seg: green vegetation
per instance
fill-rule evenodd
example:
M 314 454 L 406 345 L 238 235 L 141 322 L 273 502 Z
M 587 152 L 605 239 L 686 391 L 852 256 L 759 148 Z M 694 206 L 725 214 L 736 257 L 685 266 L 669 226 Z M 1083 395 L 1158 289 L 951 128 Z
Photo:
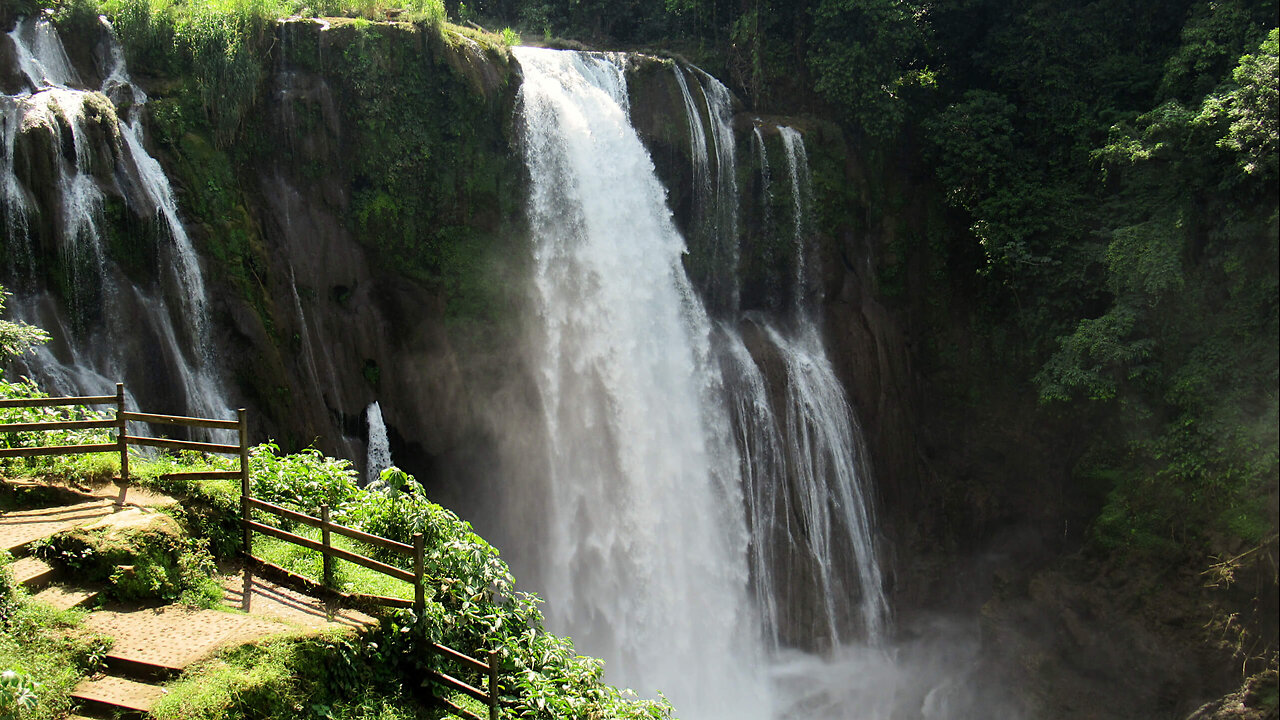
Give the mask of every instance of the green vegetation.
M 31 601 L 14 582 L 7 566 L 11 559 L 5 553 L 0 558 L 0 669 L 0 720 L 52 720 L 65 714 L 71 708 L 69 693 L 85 676 L 96 671 L 110 644 L 109 640 L 82 628 L 83 611 L 55 611 L 46 606 Z
M 5 357 L 19 355 L 49 340 L 49 334 L 34 326 L 18 321 L 0 320 L 0 357 Z M 3 312 L 7 294 L 2 286 L 0 289 L 0 312 Z
M 106 521 L 58 533 L 36 549 L 36 554 L 82 581 L 106 583 L 106 596 L 119 600 L 157 600 L 211 608 L 221 600 L 221 589 L 212 579 L 215 570 L 212 558 L 202 544 L 188 536 L 176 521 L 164 514 L 133 510 L 114 516 Z
M 316 637 L 273 639 L 228 650 L 214 658 L 188 670 L 184 678 L 169 686 L 169 694 L 152 710 L 152 716 L 161 720 L 213 720 L 219 718 L 305 717 L 338 720 L 408 720 L 412 718 L 436 718 L 439 714 L 405 702 L 396 692 L 397 685 L 379 686 L 376 678 L 357 679 L 347 675 L 350 669 L 342 665 L 345 656 L 355 644 L 350 632 L 337 632 Z

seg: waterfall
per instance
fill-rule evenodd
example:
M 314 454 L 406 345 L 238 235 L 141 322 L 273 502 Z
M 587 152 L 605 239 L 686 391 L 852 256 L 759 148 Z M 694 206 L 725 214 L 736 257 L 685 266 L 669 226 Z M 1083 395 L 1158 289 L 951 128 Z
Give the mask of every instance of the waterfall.
M 706 209 L 716 207 L 711 176 L 706 134 L 704 132 L 699 107 L 692 95 L 683 70 L 679 64 L 672 63 L 673 73 L 681 93 L 690 136 L 693 188 L 696 218 L 694 224 L 698 232 L 711 232 L 712 213 Z
M 811 321 L 814 311 L 809 299 L 811 290 L 807 282 L 806 273 L 810 260 L 810 246 L 812 234 L 810 211 L 812 203 L 812 180 L 801 133 L 792 128 L 781 125 L 778 129 L 784 146 L 788 172 L 790 178 L 793 202 L 795 257 L 793 299 L 794 312 L 801 323 Z
M 381 472 L 393 465 L 387 431 L 383 418 L 379 403 L 375 401 L 368 406 L 366 413 L 368 429 L 367 456 L 365 477 L 367 483 L 380 479 Z
M 690 719 L 769 717 L 761 666 L 760 626 L 748 593 L 747 540 L 737 459 L 720 379 L 711 360 L 711 324 L 681 267 L 684 242 L 676 230 L 651 161 L 629 121 L 622 57 L 517 47 L 514 53 L 525 74 L 519 100 L 525 159 L 531 174 L 529 217 L 533 235 L 535 336 L 531 353 L 550 437 L 546 563 L 535 584 L 549 599 L 548 622 L 553 629 L 571 634 L 582 651 L 605 657 L 610 681 L 651 693 L 661 688 Z
M 716 164 L 716 231 L 728 256 L 728 264 L 724 267 L 730 276 L 736 275 L 737 253 L 737 200 L 738 196 L 734 137 L 732 128 L 733 116 L 732 95 L 725 85 L 707 73 L 697 70 L 709 111 L 711 135 L 714 140 Z
M 738 193 L 735 144 L 732 127 L 733 110 L 731 93 L 724 85 L 711 76 L 695 68 L 692 73 L 698 80 L 697 86 L 707 111 L 708 125 L 704 128 L 699 104 L 695 101 L 680 65 L 676 63 L 674 70 L 682 95 L 690 132 L 695 190 L 691 244 L 704 301 L 713 312 L 735 312 L 740 304 L 738 277 Z
M 27 77 L 33 89 L 45 87 L 56 87 L 67 88 L 78 83 L 78 77 L 51 22 L 43 17 L 34 22 L 27 19 L 20 20 L 9 34 L 14 45 L 19 68 Z
M 104 80 L 100 94 L 76 88 L 80 81 L 51 22 L 22 19 L 8 36 L 31 90 L 11 96 L 2 96 L 4 137 L 0 184 L 5 216 L 4 239 L 11 257 L 9 268 L 18 281 L 12 306 L 16 317 L 58 331 L 54 344 L 18 360 L 17 364 L 46 385 L 46 391 L 68 394 L 101 394 L 116 380 L 133 381 L 158 393 L 166 385 L 180 387 L 184 397 L 180 411 L 210 417 L 228 417 L 229 410 L 209 341 L 207 294 L 198 255 L 179 217 L 172 188 L 159 163 L 146 151 L 142 115 L 148 97 L 130 78 L 121 49 L 109 22 L 101 19 L 107 57 L 101 59 Z M 57 216 L 48 225 L 57 237 L 58 261 L 70 281 L 66 289 L 73 322 L 64 322 L 48 291 L 25 287 L 35 279 L 37 264 L 31 245 L 31 217 L 39 211 L 31 199 L 41 188 L 25 188 L 15 172 L 16 139 L 22 128 L 41 128 L 59 138 L 66 126 L 72 134 L 60 143 L 74 147 L 74 163 L 55 151 Z M 152 214 L 161 236 L 159 288 L 144 289 L 127 280 L 108 258 L 101 226 L 105 183 L 110 183 L 141 214 Z M 94 143 L 86 130 L 85 109 L 92 104 L 97 118 L 107 106 L 104 96 L 119 105 L 128 105 L 128 118 L 114 117 L 105 148 Z M 148 338 L 159 346 L 142 351 L 121 341 L 129 337 Z M 116 167 L 95 167 L 105 159 Z M 118 136 L 118 152 L 110 143 Z
M 30 211 L 24 192 L 17 180 L 14 170 L 16 135 L 23 116 L 21 100 L 0 94 L 0 210 L 4 216 L 4 235 L 9 246 L 9 263 L 11 271 L 18 276 L 30 276 L 34 271 L 34 259 L 30 245 L 27 217 Z
M 546 533 L 546 561 L 534 585 L 549 598 L 549 623 L 573 636 L 584 651 L 605 657 L 610 680 L 646 691 L 664 689 L 684 718 L 784 718 L 846 698 L 826 689 L 816 697 L 790 681 L 797 648 L 828 672 L 850 648 L 878 646 L 889 619 L 874 540 L 868 467 L 860 429 L 821 340 L 812 246 L 811 179 L 801 134 L 781 128 L 792 202 L 793 300 L 784 317 L 739 313 L 736 295 L 738 194 L 730 96 L 722 84 L 694 69 L 708 111 L 705 122 L 683 68 L 675 68 L 689 127 L 697 217 L 710 218 L 712 273 L 704 289 L 715 312 L 706 311 L 683 270 L 683 246 L 648 157 L 628 121 L 623 57 L 520 48 L 514 51 L 526 75 L 520 97 L 525 157 L 532 180 L 529 214 L 534 240 L 534 339 L 531 352 L 550 440 Z M 764 135 L 756 131 L 766 201 L 771 199 Z
M 763 210 L 762 223 L 765 233 L 769 231 L 772 225 L 772 207 L 768 201 L 770 196 L 772 179 L 767 150 L 763 134 L 758 123 L 753 128 L 752 142 L 760 174 L 762 208 Z
M 750 558 L 755 596 L 760 615 L 763 633 L 771 652 L 776 653 L 781 645 L 781 594 L 775 570 L 780 569 L 779 552 L 794 543 L 789 526 L 774 519 L 787 516 L 781 504 L 786 496 L 778 492 L 777 482 L 786 477 L 787 448 L 769 398 L 769 390 L 767 381 L 735 327 L 721 326 L 726 387 L 730 388 L 730 402 L 738 447 L 742 455 L 743 489 L 752 536 Z
M 822 343 L 818 315 L 821 300 L 813 279 L 812 178 L 801 133 L 786 126 L 777 128 L 784 149 L 792 206 L 791 303 L 784 318 L 773 318 L 757 313 L 722 324 L 717 344 L 740 454 L 746 510 L 752 534 L 750 555 L 754 593 L 765 636 L 772 649 L 797 642 L 830 649 L 859 638 L 878 643 L 886 629 L 888 612 L 874 539 L 874 518 L 869 494 L 870 474 L 860 428 Z M 733 166 L 732 126 L 727 116 L 732 103 L 722 85 L 700 72 L 707 94 L 718 167 Z M 773 187 L 764 135 L 757 123 L 752 136 L 759 161 L 766 232 L 771 231 L 769 219 Z M 781 370 L 778 378 L 766 378 L 743 340 L 737 324 L 746 325 L 758 338 L 759 352 L 777 360 Z M 714 196 L 707 201 L 716 207 L 737 207 L 737 182 L 718 182 Z M 693 102 L 684 103 L 693 138 L 704 134 L 702 119 Z M 719 226 L 723 245 L 737 243 L 735 223 Z M 709 162 L 694 142 L 695 179 L 701 173 L 695 164 Z M 734 264 L 719 269 L 732 279 Z M 771 395 L 770 380 L 782 390 Z

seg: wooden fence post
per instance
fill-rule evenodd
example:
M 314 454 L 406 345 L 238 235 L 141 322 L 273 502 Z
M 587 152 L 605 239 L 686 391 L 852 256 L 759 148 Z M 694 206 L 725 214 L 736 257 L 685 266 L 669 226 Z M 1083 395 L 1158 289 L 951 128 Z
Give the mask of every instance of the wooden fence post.
M 499 712 L 498 661 L 498 651 L 495 649 L 490 649 L 488 655 L 488 659 L 489 675 L 488 679 L 489 701 L 489 720 L 499 720 Z
M 244 552 L 247 557 L 252 557 L 252 539 L 250 499 L 250 479 L 248 449 L 247 420 L 246 411 L 243 407 L 237 410 L 238 415 L 240 455 L 240 468 L 242 492 L 241 505 Z
M 323 575 L 323 585 L 327 588 L 334 588 L 333 573 L 333 559 L 329 552 L 331 546 L 330 527 L 330 510 L 327 504 L 320 505 L 321 515 L 321 521 L 322 543 L 324 549 L 322 553 Z
M 127 422 L 124 415 L 125 409 L 125 395 L 123 383 L 116 383 L 116 402 L 117 408 L 116 415 L 118 436 L 117 440 L 120 456 L 120 487 L 116 505 L 123 506 L 125 502 L 130 481 L 128 447 L 126 438 L 127 434 Z
M 415 611 L 420 618 L 425 609 L 424 564 L 424 538 L 422 532 L 413 534 L 414 556 L 415 596 Z

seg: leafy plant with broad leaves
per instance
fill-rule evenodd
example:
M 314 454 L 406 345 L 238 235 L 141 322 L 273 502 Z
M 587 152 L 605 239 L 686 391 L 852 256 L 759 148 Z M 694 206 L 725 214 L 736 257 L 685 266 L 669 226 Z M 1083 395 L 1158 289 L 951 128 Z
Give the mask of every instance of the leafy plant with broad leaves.
M 15 720 L 19 717 L 21 712 L 34 709 L 38 702 L 36 692 L 40 685 L 28 677 L 13 670 L 6 670 L 0 673 L 0 720 Z

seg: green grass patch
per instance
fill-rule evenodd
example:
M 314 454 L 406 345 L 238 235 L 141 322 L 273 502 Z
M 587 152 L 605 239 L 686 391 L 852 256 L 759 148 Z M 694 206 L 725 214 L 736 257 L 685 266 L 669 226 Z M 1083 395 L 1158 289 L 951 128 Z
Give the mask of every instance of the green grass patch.
M 442 717 L 438 710 L 422 708 L 403 693 L 398 683 L 362 665 L 359 658 L 364 643 L 349 629 L 309 637 L 275 638 L 226 650 L 213 658 L 188 670 L 183 679 L 168 686 L 168 693 L 151 713 L 158 720 L 229 720 L 243 718 L 310 718 L 330 720 L 405 720 Z

